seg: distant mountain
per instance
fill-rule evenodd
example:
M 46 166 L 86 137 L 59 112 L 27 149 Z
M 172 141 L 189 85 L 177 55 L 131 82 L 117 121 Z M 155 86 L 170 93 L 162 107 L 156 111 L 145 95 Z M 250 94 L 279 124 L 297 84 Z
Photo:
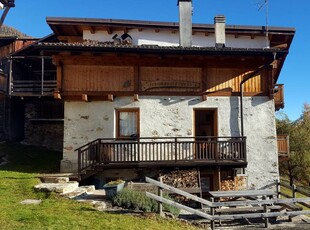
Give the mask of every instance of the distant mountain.
M 15 37 L 15 36 L 19 38 L 29 38 L 32 36 L 27 36 L 29 35 L 23 33 L 12 27 L 6 25 L 2 25 L 2 27 L 0 29 L 0 37 Z

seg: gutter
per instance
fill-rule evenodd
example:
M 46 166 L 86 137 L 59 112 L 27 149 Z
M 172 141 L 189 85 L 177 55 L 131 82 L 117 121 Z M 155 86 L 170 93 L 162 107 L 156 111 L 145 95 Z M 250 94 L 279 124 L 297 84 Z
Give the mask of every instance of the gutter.
M 243 107 L 243 96 L 244 98 L 243 91 L 243 84 L 249 80 L 254 77 L 260 72 L 265 69 L 273 63 L 276 59 L 277 53 L 273 53 L 273 60 L 269 63 L 261 66 L 253 72 L 248 74 L 240 83 L 240 100 L 241 124 L 241 135 L 243 138 L 244 134 L 244 124 Z

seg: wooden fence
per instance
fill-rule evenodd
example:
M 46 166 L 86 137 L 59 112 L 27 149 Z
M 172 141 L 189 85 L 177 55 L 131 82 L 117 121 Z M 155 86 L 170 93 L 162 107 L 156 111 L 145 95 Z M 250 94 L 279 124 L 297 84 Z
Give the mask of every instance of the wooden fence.
M 282 211 L 283 206 L 287 209 L 287 204 L 304 203 L 310 203 L 310 198 L 298 198 L 278 199 L 278 193 L 274 192 L 273 194 L 270 193 L 270 189 L 266 190 L 257 190 L 235 191 L 229 191 L 227 196 L 234 197 L 241 197 L 245 198 L 244 200 L 230 201 L 226 201 L 222 202 L 220 198 L 216 202 L 214 197 L 211 197 L 211 201 L 206 200 L 173 187 L 162 183 L 160 179 L 157 181 L 150 178 L 146 177 L 146 182 L 148 182 L 159 187 L 158 195 L 152 193 L 146 192 L 147 196 L 159 202 L 159 211 L 161 215 L 162 209 L 161 204 L 164 203 L 187 211 L 193 214 L 195 214 L 208 220 L 211 222 L 211 228 L 215 230 L 215 223 L 219 220 L 219 224 L 223 220 L 233 220 L 249 218 L 263 218 L 265 222 L 265 227 L 268 228 L 269 224 L 269 218 L 284 216 L 288 216 L 288 217 L 306 214 L 310 214 L 310 210 L 301 211 L 299 210 Z M 198 210 L 181 204 L 174 201 L 163 198 L 163 189 L 183 196 L 200 203 L 205 207 L 205 211 Z M 257 199 L 253 200 L 254 195 Z M 258 200 L 258 196 L 262 198 Z

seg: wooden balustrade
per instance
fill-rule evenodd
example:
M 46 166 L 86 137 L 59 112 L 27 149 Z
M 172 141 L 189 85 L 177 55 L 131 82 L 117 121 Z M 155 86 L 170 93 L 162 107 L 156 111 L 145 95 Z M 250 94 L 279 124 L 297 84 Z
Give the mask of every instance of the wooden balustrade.
M 284 108 L 284 85 L 282 84 L 276 84 L 274 88 L 274 95 L 275 109 L 278 110 L 282 108 Z
M 97 165 L 101 164 L 105 165 L 109 164 L 144 163 L 152 163 L 164 166 L 166 164 L 177 163 L 181 165 L 186 162 L 188 164 L 194 165 L 198 163 L 218 163 L 220 162 L 228 164 L 234 162 L 241 162 L 246 163 L 246 137 L 176 137 L 174 138 L 145 138 L 125 139 L 121 140 L 117 139 L 98 139 L 83 146 L 77 149 L 78 157 L 79 172 Z
M 53 95 L 54 90 L 56 87 L 56 80 L 44 80 L 43 82 L 40 80 L 13 80 L 11 84 L 11 95 L 16 96 L 38 95 L 49 96 Z

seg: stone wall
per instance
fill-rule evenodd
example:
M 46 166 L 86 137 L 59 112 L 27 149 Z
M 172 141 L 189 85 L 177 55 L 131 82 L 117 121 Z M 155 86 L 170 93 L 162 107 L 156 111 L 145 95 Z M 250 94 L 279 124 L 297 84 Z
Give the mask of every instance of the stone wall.
M 63 120 L 59 119 L 40 119 L 39 114 L 39 103 L 35 102 L 30 102 L 25 104 L 25 117 L 24 134 L 24 138 L 23 143 L 36 146 L 42 146 L 52 150 L 62 151 L 63 147 Z
M 64 133 L 64 141 L 63 158 L 60 169 L 64 172 L 72 172 L 77 170 L 77 155 L 75 149 L 89 142 L 98 138 L 108 138 L 115 137 L 115 109 L 126 108 L 139 108 L 140 112 L 140 137 L 192 137 L 194 134 L 194 109 L 204 108 L 217 109 L 218 125 L 218 136 L 240 136 L 240 101 L 239 97 L 208 97 L 207 101 L 202 101 L 200 97 L 186 97 L 168 96 L 170 97 L 141 96 L 138 101 L 134 101 L 132 97 L 117 97 L 113 102 L 103 101 L 91 102 L 87 103 L 83 102 L 65 102 Z M 253 188 L 261 188 L 272 182 L 278 178 L 278 164 L 274 107 L 274 101 L 266 97 L 244 97 L 244 133 L 247 138 L 247 148 L 248 166 L 245 173 L 248 178 L 248 187 Z

